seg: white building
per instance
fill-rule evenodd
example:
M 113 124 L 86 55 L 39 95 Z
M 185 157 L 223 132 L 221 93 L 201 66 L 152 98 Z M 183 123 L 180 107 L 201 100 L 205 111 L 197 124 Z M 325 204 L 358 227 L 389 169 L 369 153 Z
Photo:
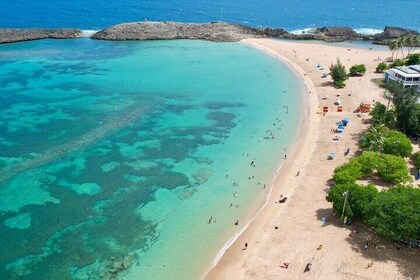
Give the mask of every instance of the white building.
M 393 68 L 385 72 L 385 83 L 389 80 L 393 80 L 401 84 L 406 88 L 416 87 L 418 92 L 420 93 L 420 65 L 413 65 L 411 66 L 405 66 Z

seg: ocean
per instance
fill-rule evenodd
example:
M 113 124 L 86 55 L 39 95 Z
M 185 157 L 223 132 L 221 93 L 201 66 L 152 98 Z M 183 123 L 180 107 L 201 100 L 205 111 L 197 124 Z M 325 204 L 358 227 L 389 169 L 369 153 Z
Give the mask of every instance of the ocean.
M 134 0 L 120 0 L 106 1 L 102 0 L 80 1 L 54 0 L 56 1 L 40 0 L 27 1 L 23 0 L 15 0 L 13 1 L 2 1 L 0 12 L 0 27 L 46 27 L 50 28 L 69 27 L 98 30 L 107 26 L 124 22 L 149 20 L 150 21 L 174 21 L 191 22 L 228 21 L 253 26 L 278 27 L 293 31 L 325 26 L 350 26 L 364 33 L 375 33 L 387 26 L 398 26 L 416 30 L 420 30 L 420 24 L 418 12 L 419 0 L 319 0 L 264 0 L 260 1 L 250 0 Z
M 121 42 L 96 41 L 81 37 L 81 39 L 33 41 L 0 46 L 0 237 L 0 279 L 109 279 L 117 276 L 121 279 L 197 279 L 207 270 L 226 243 L 240 231 L 261 206 L 271 187 L 270 183 L 288 148 L 295 139 L 301 120 L 301 101 L 305 93 L 294 73 L 285 65 L 260 51 L 240 43 L 219 43 L 183 40 L 177 41 Z

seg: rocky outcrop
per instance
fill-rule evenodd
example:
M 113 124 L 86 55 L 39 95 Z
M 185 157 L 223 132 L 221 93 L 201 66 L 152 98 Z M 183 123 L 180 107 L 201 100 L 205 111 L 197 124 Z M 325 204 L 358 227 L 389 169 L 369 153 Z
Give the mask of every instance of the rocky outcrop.
M 400 28 L 398 27 L 387 27 L 389 26 L 385 27 L 384 32 L 377 34 L 373 36 L 376 40 L 389 40 L 396 39 L 402 36 L 413 35 L 418 35 L 420 34 L 416 31 L 407 29 Z
M 17 42 L 33 40 L 50 38 L 57 39 L 61 39 L 76 38 L 82 36 L 81 30 L 77 29 L 14 29 L 10 29 L 0 28 L 0 44 Z
M 331 27 L 324 27 L 312 30 L 306 32 L 301 34 L 291 34 L 289 33 L 284 35 L 284 37 L 292 39 L 317 40 L 321 40 L 329 42 L 337 42 L 349 40 L 362 40 L 363 36 L 355 32 L 352 28 L 348 27 L 339 27 L 333 26 Z
M 159 22 L 134 22 L 115 25 L 107 28 L 98 32 L 91 37 L 92 39 L 109 40 L 156 40 L 179 39 L 199 39 L 222 42 L 233 42 L 248 38 L 252 38 L 265 37 L 264 33 L 259 30 L 241 25 L 222 22 L 200 23 Z
M 391 41 L 401 37 L 404 36 L 419 35 L 420 33 L 416 31 L 397 27 L 387 27 L 389 26 L 385 27 L 384 32 L 377 34 L 374 35 L 372 39 L 376 42 L 373 43 L 377 44 L 388 45 Z
M 258 29 L 258 31 L 262 34 L 260 35 L 271 37 L 283 37 L 283 36 L 288 34 L 288 32 L 286 30 L 278 28 L 265 28 L 261 29 Z

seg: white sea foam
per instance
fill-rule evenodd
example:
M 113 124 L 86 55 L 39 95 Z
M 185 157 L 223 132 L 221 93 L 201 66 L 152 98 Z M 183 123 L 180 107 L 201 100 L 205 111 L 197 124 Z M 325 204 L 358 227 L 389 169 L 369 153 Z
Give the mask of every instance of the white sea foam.
M 297 35 L 303 34 L 308 32 L 309 31 L 315 29 L 313 28 L 306 28 L 302 29 L 299 29 L 291 31 L 289 33 Z
M 97 32 L 99 31 L 96 30 L 82 30 L 82 37 L 90 37 L 96 33 Z
M 367 35 L 371 35 L 378 34 L 383 32 L 384 31 L 380 29 L 368 28 L 355 28 L 354 31 L 360 34 Z
M 383 32 L 384 31 L 380 29 L 370 28 L 354 28 L 354 31 L 360 34 L 367 35 L 371 35 L 378 34 Z M 299 29 L 291 31 L 289 33 L 297 35 L 308 33 L 308 31 L 315 29 L 316 28 L 305 28 L 303 29 Z

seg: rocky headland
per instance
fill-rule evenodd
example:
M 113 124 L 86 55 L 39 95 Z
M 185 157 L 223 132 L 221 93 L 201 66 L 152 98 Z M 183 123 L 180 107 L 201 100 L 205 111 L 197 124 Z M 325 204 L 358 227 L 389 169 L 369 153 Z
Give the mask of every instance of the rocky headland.
M 83 33 L 78 29 L 28 29 L 0 28 L 0 44 L 7 43 L 11 43 L 25 41 L 43 39 L 51 38 L 54 39 L 65 39 L 81 37 Z
M 417 31 L 394 27 L 386 27 L 382 33 L 373 35 L 366 35 L 355 32 L 352 28 L 336 26 L 318 28 L 299 34 L 292 34 L 283 29 L 263 28 L 253 28 L 242 25 L 223 22 L 197 23 L 161 22 L 135 22 L 115 25 L 102 30 L 92 36 L 93 39 L 108 40 L 158 40 L 181 39 L 198 39 L 222 42 L 232 42 L 250 38 L 273 37 L 285 38 L 299 40 L 321 40 L 329 42 L 337 42 L 349 40 L 371 40 L 381 44 L 387 44 L 392 40 L 405 35 L 419 34 Z
M 94 39 L 107 40 L 160 40 L 183 39 L 198 39 L 221 42 L 230 42 L 239 41 L 243 39 L 261 37 L 265 36 L 260 30 L 241 25 L 222 22 L 198 23 L 163 22 L 162 22 L 145 22 L 124 23 L 112 26 L 102 30 L 90 37 Z
M 393 40 L 402 36 L 413 35 L 420 35 L 417 31 L 405 29 L 397 27 L 386 27 L 382 33 L 371 35 L 367 35 L 358 33 L 349 27 L 332 26 L 319 28 L 311 30 L 298 34 L 294 34 L 280 28 L 254 28 L 238 24 L 223 22 L 195 23 L 167 22 L 152 22 L 147 21 L 143 22 L 124 23 L 105 28 L 91 36 L 92 39 L 121 41 L 126 40 L 161 40 L 184 39 L 197 39 L 220 42 L 234 42 L 251 38 L 265 38 L 269 37 L 278 38 L 284 38 L 298 40 L 320 40 L 328 42 L 338 42 L 352 40 L 370 40 L 377 44 L 387 45 Z M 61 39 L 82 37 L 82 32 L 78 29 L 0 29 L 0 43 L 8 43 L 31 40 L 50 38 L 54 38 Z

